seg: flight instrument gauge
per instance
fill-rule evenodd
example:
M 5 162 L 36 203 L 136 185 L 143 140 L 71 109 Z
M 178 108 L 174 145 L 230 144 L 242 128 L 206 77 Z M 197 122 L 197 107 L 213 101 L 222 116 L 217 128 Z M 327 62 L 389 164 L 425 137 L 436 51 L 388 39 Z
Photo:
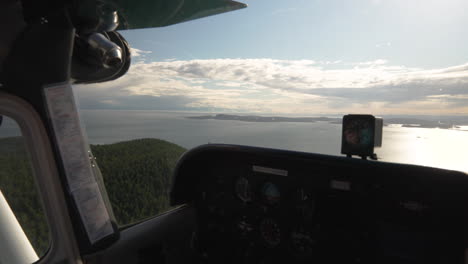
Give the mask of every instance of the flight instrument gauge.
M 290 234 L 290 237 L 292 245 L 293 250 L 296 256 L 301 257 L 309 257 L 313 252 L 314 248 L 316 244 L 316 240 L 313 237 L 310 232 L 306 231 L 306 230 L 303 226 L 299 226 L 299 227 L 294 228 Z
M 239 177 L 236 182 L 235 185 L 235 192 L 237 197 L 244 202 L 250 202 L 252 201 L 252 197 L 253 195 L 251 187 L 247 178 L 243 177 Z
M 261 192 L 263 197 L 268 204 L 275 204 L 279 202 L 281 195 L 279 190 L 277 186 L 271 182 L 266 182 L 262 187 Z
M 236 230 L 242 239 L 243 238 L 248 238 L 249 236 L 254 230 L 253 224 L 250 222 L 246 216 L 242 216 L 239 220 L 236 225 Z
M 260 233 L 264 241 L 268 247 L 275 247 L 279 245 L 281 241 L 281 232 L 279 224 L 273 219 L 269 218 L 265 218 L 260 224 Z

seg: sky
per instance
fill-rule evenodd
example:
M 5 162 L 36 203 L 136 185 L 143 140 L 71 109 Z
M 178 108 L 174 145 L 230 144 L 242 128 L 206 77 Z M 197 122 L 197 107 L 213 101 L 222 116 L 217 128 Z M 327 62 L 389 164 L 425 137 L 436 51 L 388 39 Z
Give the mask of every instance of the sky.
M 464 0 L 281 0 L 244 0 L 249 6 L 245 9 L 161 28 L 120 31 L 132 46 L 133 64 L 126 76 L 112 82 L 77 86 L 76 91 L 82 108 L 95 109 L 129 109 L 305 115 L 363 113 L 383 115 L 387 114 L 468 115 L 468 17 L 463 12 L 468 9 L 468 1 Z

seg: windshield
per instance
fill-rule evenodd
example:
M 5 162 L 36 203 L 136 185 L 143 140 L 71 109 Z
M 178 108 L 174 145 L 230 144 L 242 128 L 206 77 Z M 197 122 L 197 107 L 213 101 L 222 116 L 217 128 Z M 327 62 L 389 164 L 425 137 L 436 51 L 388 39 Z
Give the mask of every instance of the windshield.
M 171 171 L 179 156 L 186 150 L 207 143 L 230 143 L 336 155 L 340 155 L 341 137 L 341 117 L 346 114 L 370 114 L 384 118 L 382 147 L 375 149 L 380 161 L 407 163 L 468 171 L 466 159 L 468 147 L 468 33 L 467 0 L 398 0 L 318 1 L 305 0 L 285 1 L 259 0 L 247 2 L 249 8 L 161 28 L 120 31 L 132 47 L 133 62 L 129 72 L 123 77 L 112 82 L 74 87 L 91 145 L 103 145 L 143 138 L 153 138 L 174 146 L 167 169 Z M 106 174 L 105 162 L 95 153 L 102 170 Z M 309 119 L 290 119 L 296 117 L 309 117 Z

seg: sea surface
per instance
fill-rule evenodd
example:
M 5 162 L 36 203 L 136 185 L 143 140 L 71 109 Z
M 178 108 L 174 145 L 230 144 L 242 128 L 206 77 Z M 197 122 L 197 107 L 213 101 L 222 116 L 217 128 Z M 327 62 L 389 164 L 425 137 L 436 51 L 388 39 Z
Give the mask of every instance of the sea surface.
M 189 119 L 185 117 L 203 115 L 199 113 L 190 113 L 154 111 L 102 110 L 81 110 L 81 117 L 91 144 L 106 144 L 140 138 L 157 138 L 178 144 L 188 149 L 207 143 L 221 143 L 247 145 L 280 149 L 335 155 L 340 156 L 341 138 L 341 125 L 324 122 L 309 123 L 281 122 L 250 122 L 226 120 L 201 119 Z M 382 148 L 376 148 L 376 152 L 380 160 L 392 162 L 415 164 L 457 170 L 468 172 L 468 131 L 431 128 L 406 128 L 395 125 L 383 127 L 383 144 Z
M 251 122 L 228 120 L 202 119 L 189 119 L 185 117 L 203 115 L 203 113 L 190 113 L 155 111 L 99 110 L 81 110 L 81 119 L 90 144 L 107 144 L 141 138 L 159 138 L 179 145 L 189 149 L 203 144 L 212 143 L 238 144 L 341 156 L 341 125 L 324 122 L 307 123 L 295 122 Z M 450 169 L 468 172 L 468 130 L 465 126 L 458 130 L 431 128 L 412 128 L 390 125 L 383 128 L 383 146 L 375 150 L 380 160 L 384 161 L 413 164 Z M 3 123 L 0 127 L 0 138 L 22 135 L 16 124 L 10 118 L 4 118 Z

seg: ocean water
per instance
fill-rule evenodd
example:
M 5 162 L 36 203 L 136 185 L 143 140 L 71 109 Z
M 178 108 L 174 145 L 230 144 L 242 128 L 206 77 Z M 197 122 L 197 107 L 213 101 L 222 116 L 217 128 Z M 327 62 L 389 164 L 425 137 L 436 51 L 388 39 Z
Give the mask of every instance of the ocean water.
M 340 156 L 341 138 L 341 125 L 326 122 L 308 123 L 287 123 L 273 122 L 269 123 L 234 121 L 189 119 L 185 117 L 203 115 L 199 113 L 186 113 L 155 111 L 101 110 L 81 110 L 81 117 L 88 135 L 89 143 L 94 144 L 106 144 L 140 138 L 158 138 L 172 142 L 189 149 L 207 143 L 221 143 L 247 145 L 308 152 Z M 381 161 L 415 164 L 457 170 L 468 172 L 468 131 L 426 128 L 407 128 L 395 126 L 384 127 L 383 136 L 383 146 L 375 150 Z

